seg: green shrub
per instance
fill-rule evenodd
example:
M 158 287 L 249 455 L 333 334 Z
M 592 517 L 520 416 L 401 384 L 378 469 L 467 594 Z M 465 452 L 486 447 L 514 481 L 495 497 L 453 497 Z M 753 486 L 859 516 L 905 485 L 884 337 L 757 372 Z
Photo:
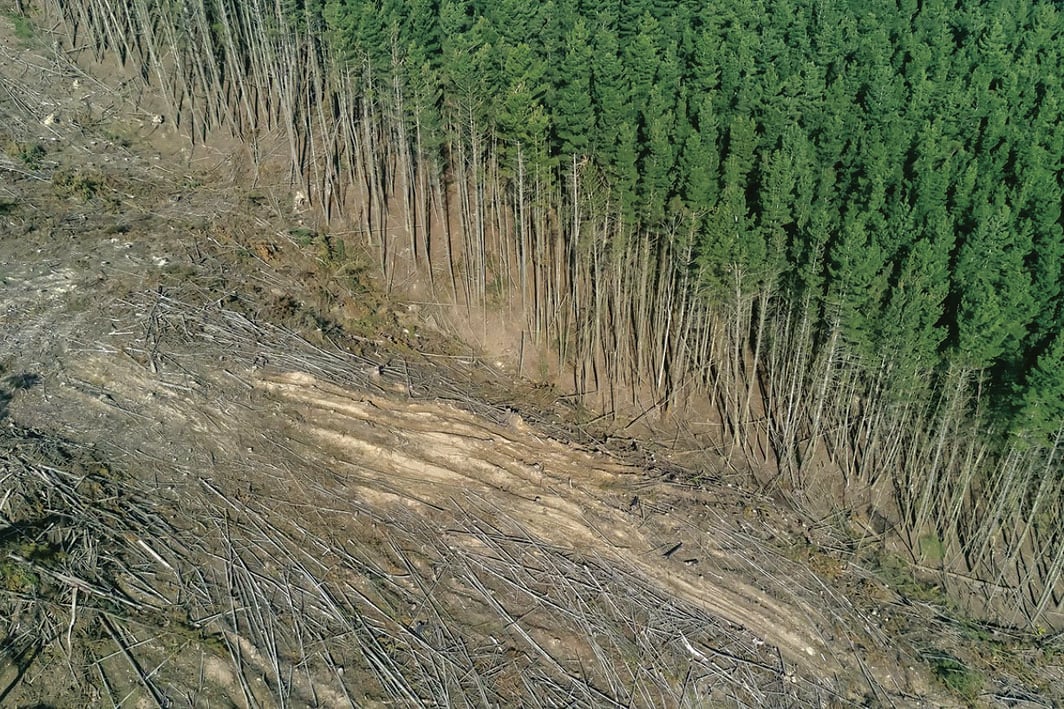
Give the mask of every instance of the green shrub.
M 24 146 L 18 155 L 19 160 L 26 166 L 31 169 L 36 170 L 41 167 L 43 159 L 46 154 L 45 149 L 39 144 L 36 143 L 29 146 Z
M 922 558 L 927 561 L 933 563 L 939 563 L 945 558 L 945 550 L 944 545 L 938 537 L 931 534 L 920 536 L 918 543 L 919 551 Z
M 983 678 L 980 673 L 970 668 L 951 654 L 939 650 L 925 654 L 925 659 L 930 665 L 933 672 L 940 682 L 952 692 L 969 701 L 973 700 L 977 695 L 983 684 Z
M 24 45 L 32 43 L 36 37 L 35 28 L 28 18 L 22 15 L 10 14 L 13 25 L 14 36 Z
M 55 172 L 52 180 L 53 188 L 57 195 L 65 197 L 75 197 L 87 201 L 95 197 L 102 186 L 102 182 L 98 175 L 91 173 L 86 173 L 79 170 L 64 170 Z

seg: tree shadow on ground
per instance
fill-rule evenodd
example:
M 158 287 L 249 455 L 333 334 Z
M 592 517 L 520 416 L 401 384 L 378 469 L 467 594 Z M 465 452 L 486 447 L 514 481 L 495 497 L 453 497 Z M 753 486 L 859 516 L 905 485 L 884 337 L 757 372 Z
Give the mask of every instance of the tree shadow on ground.
M 0 420 L 6 418 L 9 404 L 13 400 L 15 392 L 22 390 L 31 388 L 39 382 L 40 378 L 38 375 L 29 373 L 15 374 L 9 375 L 0 379 Z

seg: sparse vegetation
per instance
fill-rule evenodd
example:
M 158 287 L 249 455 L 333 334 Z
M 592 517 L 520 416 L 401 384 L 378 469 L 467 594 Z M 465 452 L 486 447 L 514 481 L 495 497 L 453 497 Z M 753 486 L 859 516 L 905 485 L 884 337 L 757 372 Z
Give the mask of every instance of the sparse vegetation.
M 912 565 L 904 559 L 896 554 L 888 552 L 880 552 L 875 558 L 873 562 L 882 580 L 894 591 L 903 597 L 915 600 L 938 603 L 945 606 L 947 600 L 940 584 L 927 582 L 918 578 Z
M 927 534 L 920 537 L 918 544 L 920 557 L 927 563 L 939 564 L 945 559 L 945 548 L 941 540 L 933 534 Z
M 22 142 L 9 138 L 0 140 L 3 144 L 3 151 L 14 158 L 25 167 L 32 170 L 39 170 L 42 166 L 43 160 L 47 153 L 44 147 L 38 143 L 34 142 Z
M 29 18 L 23 14 L 12 13 L 7 16 L 12 23 L 15 37 L 24 45 L 28 46 L 33 44 L 37 37 L 35 27 Z
M 19 160 L 25 165 L 31 169 L 35 170 L 40 168 L 46 153 L 45 149 L 39 144 L 35 143 L 31 145 L 23 148 L 19 151 L 18 156 Z
M 7 591 L 22 594 L 33 595 L 38 586 L 40 581 L 39 577 L 24 564 L 9 557 L 0 562 L 0 586 Z M 4 551 L 1 547 L 0 551 Z
M 117 131 L 108 127 L 104 127 L 101 132 L 105 138 L 119 147 L 125 149 L 130 148 L 133 144 L 130 138 L 122 132 Z
M 961 698 L 969 702 L 975 699 L 984 685 L 984 678 L 976 671 L 967 666 L 955 657 L 946 652 L 938 651 L 927 651 L 924 658 L 930 665 L 935 675 L 944 686 Z
M 296 242 L 300 246 L 305 248 L 309 246 L 321 237 L 316 230 L 305 227 L 291 227 L 287 232 Z
M 64 168 L 56 171 L 52 177 L 52 185 L 55 192 L 58 196 L 74 198 L 86 202 L 91 200 L 97 196 L 103 186 L 103 182 L 99 172 L 92 170 L 83 170 L 76 168 Z

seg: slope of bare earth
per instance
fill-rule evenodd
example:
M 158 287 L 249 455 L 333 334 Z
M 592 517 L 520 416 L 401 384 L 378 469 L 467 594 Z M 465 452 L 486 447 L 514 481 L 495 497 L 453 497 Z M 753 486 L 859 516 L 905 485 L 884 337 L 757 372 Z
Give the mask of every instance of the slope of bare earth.
M 371 291 L 363 256 L 299 222 L 285 185 L 245 185 L 232 178 L 239 154 L 189 148 L 171 126 L 152 120 L 147 97 L 88 75 L 42 36 L 3 18 L 0 27 L 0 641 L 0 706 L 846 706 L 1051 705 L 1064 699 L 1060 638 L 1034 638 L 953 618 L 924 587 L 865 570 L 870 549 L 715 472 L 711 465 L 695 472 L 652 460 L 636 442 L 603 444 L 545 389 L 526 387 L 457 351 L 444 336 L 421 337 L 416 320 Z

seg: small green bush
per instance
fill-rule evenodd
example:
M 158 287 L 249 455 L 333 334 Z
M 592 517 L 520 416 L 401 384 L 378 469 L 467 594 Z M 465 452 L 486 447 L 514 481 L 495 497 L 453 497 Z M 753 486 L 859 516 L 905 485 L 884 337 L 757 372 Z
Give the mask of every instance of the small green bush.
M 13 24 L 14 35 L 23 45 L 31 43 L 36 39 L 36 33 L 34 27 L 26 16 L 13 14 L 9 16 L 11 17 Z
M 928 562 L 937 563 L 941 562 L 945 557 L 945 550 L 943 542 L 935 535 L 930 534 L 919 537 L 918 543 L 920 555 Z
M 24 146 L 18 155 L 19 160 L 26 166 L 31 169 L 35 170 L 39 169 L 46 154 L 45 149 L 39 144 L 35 144 L 28 146 Z
M 309 247 L 319 236 L 318 232 L 312 229 L 301 227 L 293 227 L 288 229 L 288 233 L 296 242 L 301 247 Z
M 0 142 L 5 153 L 29 169 L 36 170 L 40 168 L 46 153 L 45 148 L 37 143 L 25 143 L 5 136 Z
M 97 175 L 90 173 L 85 173 L 79 170 L 59 170 L 53 176 L 52 180 L 53 188 L 57 195 L 65 197 L 75 197 L 87 202 L 95 196 L 102 186 L 102 182 Z
M 0 562 L 0 588 L 10 592 L 21 593 L 29 593 L 36 589 L 39 583 L 39 578 L 32 570 L 25 565 L 11 560 Z
M 969 701 L 973 700 L 977 695 L 983 684 L 983 677 L 976 671 L 970 668 L 951 654 L 939 651 L 924 655 L 938 680 L 952 692 Z

